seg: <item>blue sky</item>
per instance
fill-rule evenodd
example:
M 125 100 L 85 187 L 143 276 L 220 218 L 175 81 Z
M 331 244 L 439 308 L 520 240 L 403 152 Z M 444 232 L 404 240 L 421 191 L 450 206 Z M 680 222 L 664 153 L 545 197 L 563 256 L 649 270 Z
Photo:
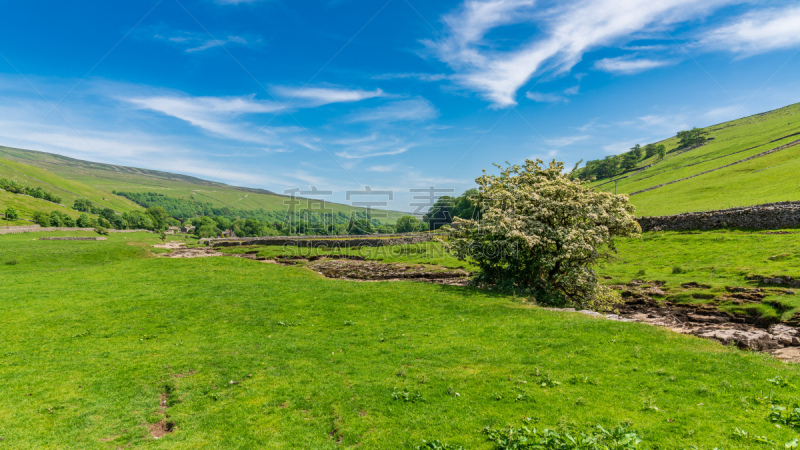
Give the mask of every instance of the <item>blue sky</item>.
M 636 144 L 657 141 L 691 126 L 703 126 L 800 102 L 800 5 L 796 1 L 690 0 L 478 0 L 462 1 L 378 0 L 177 0 L 86 1 L 78 2 L 45 1 L 7 2 L 0 25 L 0 145 L 54 152 L 83 159 L 184 173 L 236 185 L 282 191 L 291 188 L 333 190 L 330 200 L 346 203 L 346 191 L 370 188 L 395 192 L 390 209 L 412 210 L 410 189 L 433 186 L 461 193 L 492 163 L 521 162 L 528 158 L 557 159 L 570 164 L 621 152 Z

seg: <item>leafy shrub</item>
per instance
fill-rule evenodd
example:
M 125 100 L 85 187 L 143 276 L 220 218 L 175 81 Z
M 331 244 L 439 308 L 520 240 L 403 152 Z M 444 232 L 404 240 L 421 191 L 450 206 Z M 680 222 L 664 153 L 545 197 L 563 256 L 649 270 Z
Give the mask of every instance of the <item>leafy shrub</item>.
M 499 288 L 532 294 L 540 303 L 551 304 L 573 303 L 576 307 L 600 306 L 610 299 L 609 293 L 601 289 L 592 265 L 606 255 L 605 250 L 615 251 L 614 242 L 615 237 L 639 236 L 640 228 L 633 215 L 635 209 L 629 202 L 627 196 L 595 191 L 564 174 L 564 163 L 553 161 L 545 168 L 541 160 L 527 160 L 524 166 L 500 167 L 500 175 L 484 175 L 476 179 L 480 189 L 473 199 L 481 211 L 481 220 L 454 220 L 460 226 L 453 231 L 451 241 L 444 246 L 459 259 L 470 259 L 480 268 L 476 282 Z
M 97 233 L 101 235 L 108 235 L 109 233 L 108 229 L 104 227 L 100 226 L 97 226 L 94 231 Z
M 639 445 L 642 441 L 638 434 L 621 425 L 608 431 L 599 425 L 587 432 L 573 433 L 568 431 L 540 430 L 523 425 L 519 428 L 511 427 L 507 429 L 499 430 L 487 427 L 484 431 L 489 441 L 493 443 L 493 448 L 497 450 L 513 449 L 518 450 L 580 450 L 586 449 L 599 450 L 634 450 L 640 448 Z
M 13 220 L 18 219 L 18 213 L 16 209 L 12 207 L 8 207 L 5 212 L 5 215 L 8 220 Z

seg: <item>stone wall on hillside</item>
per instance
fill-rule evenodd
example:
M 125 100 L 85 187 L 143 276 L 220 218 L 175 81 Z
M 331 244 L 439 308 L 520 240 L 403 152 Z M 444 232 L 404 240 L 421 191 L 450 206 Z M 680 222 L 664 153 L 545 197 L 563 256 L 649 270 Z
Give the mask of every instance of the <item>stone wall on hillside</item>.
M 0 235 L 9 234 L 13 234 L 33 232 L 69 231 L 94 231 L 94 228 L 63 227 L 42 227 L 38 225 L 28 225 L 24 226 L 20 226 L 4 227 L 0 228 Z M 136 230 L 120 230 L 110 229 L 107 231 L 114 233 L 148 232 L 150 230 L 144 230 L 140 229 Z
M 108 239 L 107 237 L 41 237 L 37 240 L 49 240 L 70 241 L 104 241 Z
M 377 247 L 393 245 L 413 244 L 431 241 L 433 237 L 429 234 L 416 234 L 414 235 L 381 235 L 377 237 L 373 236 L 341 236 L 289 237 L 285 236 L 224 239 L 203 239 L 199 243 L 217 247 L 244 246 L 252 245 L 273 246 L 290 246 L 319 248 L 320 247 L 342 248 L 353 247 Z
M 644 217 L 637 219 L 643 231 L 670 231 L 703 230 L 727 228 L 758 229 L 776 229 L 800 227 L 800 201 L 795 202 L 783 202 L 720 210 L 687 213 L 668 216 Z

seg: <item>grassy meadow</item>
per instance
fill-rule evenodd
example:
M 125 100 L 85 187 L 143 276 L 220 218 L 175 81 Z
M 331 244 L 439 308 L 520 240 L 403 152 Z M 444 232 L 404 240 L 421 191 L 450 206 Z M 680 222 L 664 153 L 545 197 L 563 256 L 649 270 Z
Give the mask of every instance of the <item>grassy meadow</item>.
M 0 278 L 3 288 L 0 335 L 0 446 L 11 448 L 221 447 L 230 448 L 413 448 L 431 439 L 469 448 L 492 448 L 481 430 L 520 424 L 523 417 L 532 418 L 537 427 L 577 430 L 628 423 L 644 440 L 644 448 L 763 448 L 751 436 L 761 436 L 782 445 L 800 434 L 788 426 L 777 427 L 768 420 L 771 403 L 788 406 L 797 401 L 798 368 L 763 354 L 751 353 L 642 324 L 616 322 L 535 307 L 521 299 L 468 288 L 409 282 L 355 282 L 326 279 L 304 268 L 282 266 L 238 258 L 156 259 L 150 245 L 160 242 L 153 233 L 111 234 L 108 241 L 37 241 L 41 233 L 0 236 Z M 618 258 L 600 271 L 623 280 L 644 266 L 650 278 L 704 281 L 707 273 L 720 274 L 719 286 L 739 278 L 740 271 L 796 270 L 796 254 L 776 264 L 766 258 L 797 241 L 795 235 L 767 236 L 744 249 L 737 233 L 682 235 L 663 233 L 623 243 Z M 172 432 L 155 440 L 148 427 L 165 419 L 173 424 Z M 668 278 L 671 265 L 680 264 L 688 271 L 684 278 Z M 657 246 L 665 252 L 646 259 L 642 251 Z M 691 246 L 703 247 L 705 256 L 694 256 Z M 750 441 L 734 434 L 736 429 L 748 431 Z M 744 254 L 711 261 L 739 250 Z

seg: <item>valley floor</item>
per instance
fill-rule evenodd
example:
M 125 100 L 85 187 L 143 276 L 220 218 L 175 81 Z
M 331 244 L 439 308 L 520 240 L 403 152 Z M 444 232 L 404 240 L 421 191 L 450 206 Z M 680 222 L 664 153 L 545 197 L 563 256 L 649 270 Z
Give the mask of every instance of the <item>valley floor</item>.
M 40 241 L 32 234 L 0 236 L 0 277 L 3 281 L 0 336 L 0 443 L 15 448 L 63 447 L 190 447 L 413 448 L 433 439 L 467 448 L 493 448 L 481 430 L 519 424 L 527 416 L 540 428 L 584 431 L 598 424 L 608 428 L 625 422 L 640 434 L 647 448 L 744 448 L 755 445 L 754 435 L 782 445 L 798 435 L 789 422 L 778 427 L 769 418 L 772 405 L 793 406 L 800 367 L 778 361 L 767 354 L 748 352 L 648 325 L 607 320 L 535 307 L 520 299 L 466 287 L 404 281 L 363 283 L 328 279 L 304 267 L 262 263 L 245 258 L 157 258 L 155 234 L 111 234 L 108 241 Z M 656 233 L 621 245 L 618 257 L 599 269 L 608 284 L 628 283 L 634 278 L 666 281 L 666 300 L 690 303 L 697 300 L 676 287 L 690 281 L 708 284 L 707 292 L 724 308 L 726 286 L 743 285 L 746 274 L 797 274 L 796 236 L 724 232 L 696 234 Z M 440 254 L 406 252 L 399 255 L 366 255 L 367 260 L 414 264 L 432 263 L 455 269 L 464 264 Z M 765 306 L 729 305 L 782 320 L 794 313 Z M 794 309 L 794 295 L 775 298 Z

